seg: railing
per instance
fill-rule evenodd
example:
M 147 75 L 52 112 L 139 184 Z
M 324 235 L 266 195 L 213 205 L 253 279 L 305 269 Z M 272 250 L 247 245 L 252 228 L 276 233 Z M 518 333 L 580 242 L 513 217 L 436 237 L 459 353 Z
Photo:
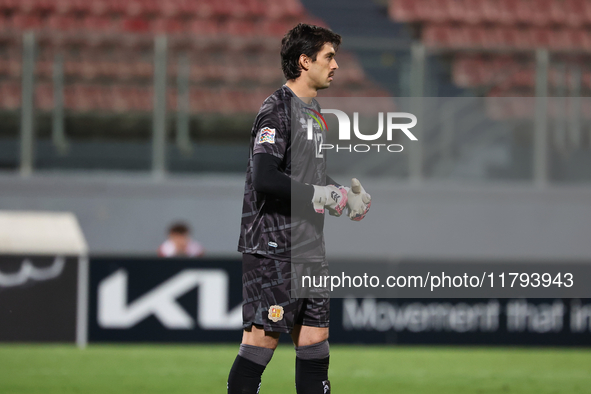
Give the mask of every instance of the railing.
M 401 175 L 418 184 L 431 179 L 470 178 L 464 170 L 470 168 L 470 162 L 462 158 L 462 151 L 483 152 L 499 143 L 512 138 L 524 129 L 531 129 L 530 142 L 526 144 L 531 153 L 528 175 L 518 178 L 543 187 L 556 178 L 552 173 L 552 151 L 574 149 L 589 152 L 587 132 L 590 126 L 583 107 L 589 100 L 581 96 L 583 91 L 583 71 L 578 66 L 566 67 L 559 57 L 565 53 L 550 52 L 546 49 L 487 51 L 481 49 L 469 50 L 431 49 L 418 42 L 410 46 L 394 41 L 345 37 L 343 47 L 350 51 L 369 51 L 383 58 L 390 56 L 399 62 L 393 66 L 388 61 L 380 66 L 386 71 L 390 70 L 399 87 L 394 96 L 403 101 L 408 97 L 409 108 L 421 121 L 415 130 L 419 137 L 417 142 L 410 145 L 404 155 L 395 159 L 389 164 L 402 165 L 405 169 Z M 503 85 L 503 78 L 496 79 L 494 85 L 479 89 L 466 89 L 462 98 L 435 99 L 429 97 L 442 96 L 441 79 L 435 75 L 443 57 L 459 53 L 475 53 L 535 54 L 535 97 L 521 97 L 521 102 L 532 102 L 535 109 L 530 119 L 522 120 L 521 125 L 509 116 L 503 119 L 490 120 L 486 104 L 501 99 L 478 99 L 477 95 L 494 94 L 496 88 Z M 175 145 L 181 155 L 189 156 L 203 154 L 195 151 L 195 141 L 191 140 L 190 124 L 193 114 L 191 110 L 191 60 L 187 53 L 169 51 L 167 36 L 159 36 L 154 38 L 153 65 L 153 101 L 151 137 L 150 170 L 156 179 L 162 178 L 170 171 L 167 132 L 170 123 L 174 120 L 175 130 Z M 22 176 L 31 175 L 35 170 L 35 66 L 36 40 L 33 32 L 25 32 L 22 42 L 22 101 L 20 115 L 20 155 L 18 169 Z M 64 105 L 64 55 L 57 53 L 54 58 L 52 78 L 53 106 L 51 113 L 51 143 L 59 155 L 67 156 L 73 142 L 67 138 L 66 119 L 68 115 Z M 170 109 L 170 63 L 176 64 L 176 78 L 173 91 L 176 102 L 172 115 L 166 114 Z M 369 174 L 382 157 L 359 161 Z M 474 176 L 480 180 L 492 178 L 483 171 Z M 583 177 L 587 182 L 591 177 L 591 167 Z M 549 86 L 550 76 L 556 88 L 552 90 Z M 503 149 L 512 150 L 511 142 Z M 330 90 L 323 95 L 330 96 Z

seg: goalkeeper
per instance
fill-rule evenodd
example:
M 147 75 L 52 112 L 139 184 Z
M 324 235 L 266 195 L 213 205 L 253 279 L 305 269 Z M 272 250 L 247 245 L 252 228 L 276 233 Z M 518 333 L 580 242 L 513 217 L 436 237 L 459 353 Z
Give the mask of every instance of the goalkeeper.
M 250 154 L 247 167 L 240 235 L 238 249 L 243 255 L 243 336 L 238 355 L 230 371 L 227 385 L 229 394 L 259 393 L 262 373 L 272 357 L 281 333 L 289 333 L 295 346 L 296 356 L 296 389 L 298 394 L 330 394 L 330 383 L 328 379 L 329 353 L 328 337 L 329 317 L 329 300 L 327 295 L 310 298 L 295 298 L 291 292 L 293 265 L 311 267 L 315 273 L 328 274 L 323 233 L 325 211 L 334 216 L 345 214 L 353 221 L 363 220 L 370 207 L 371 199 L 357 179 L 353 179 L 350 187 L 341 185 L 326 175 L 326 157 L 315 146 L 325 140 L 325 129 L 319 127 L 313 128 L 313 138 L 308 138 L 306 116 L 313 111 L 320 112 L 320 108 L 315 98 L 318 90 L 328 88 L 338 67 L 335 56 L 341 41 L 340 36 L 325 28 L 300 24 L 284 35 L 281 48 L 281 64 L 287 82 L 264 101 L 254 122 L 251 134 Z

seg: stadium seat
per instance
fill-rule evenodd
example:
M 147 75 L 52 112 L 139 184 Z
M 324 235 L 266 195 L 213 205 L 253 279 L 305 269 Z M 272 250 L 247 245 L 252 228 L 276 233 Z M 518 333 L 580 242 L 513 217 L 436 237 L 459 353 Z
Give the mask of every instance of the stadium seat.
M 473 46 L 480 38 L 481 28 L 473 27 L 449 25 L 427 25 L 423 33 L 423 40 L 426 45 L 434 47 L 461 48 Z M 478 34 L 478 37 L 472 37 L 473 32 L 474 33 Z
M 15 80 L 21 77 L 22 63 L 20 59 L 16 58 L 7 58 L 0 60 L 1 68 L 1 74 L 13 80 Z
M 122 21 L 122 30 L 126 32 L 140 33 L 144 33 L 150 31 L 150 25 L 148 21 L 142 18 L 138 17 L 133 17 L 129 18 L 124 18 Z
M 280 37 L 299 20 L 324 26 L 325 22 L 307 17 L 300 0 L 278 2 L 271 0 L 129 0 L 0 0 L 0 43 L 8 45 L 9 50 L 0 56 L 0 77 L 11 82 L 0 85 L 0 92 L 5 93 L 0 99 L 1 108 L 18 108 L 20 104 L 20 88 L 22 32 L 29 29 L 41 30 L 37 37 L 39 50 L 36 65 L 36 74 L 39 83 L 36 95 L 37 106 L 42 110 L 50 110 L 53 104 L 51 82 L 54 64 L 54 54 L 58 49 L 65 54 L 64 71 L 67 83 L 64 93 L 66 109 L 78 112 L 97 111 L 152 111 L 153 52 L 154 34 L 167 34 L 169 38 L 169 77 L 176 77 L 175 59 L 180 50 L 194 52 L 190 70 L 191 83 L 200 86 L 190 91 L 191 106 L 202 112 L 217 113 L 256 112 L 261 103 L 283 80 L 278 55 Z M 357 61 L 343 53 L 339 82 L 351 87 L 367 85 L 367 80 Z M 175 108 L 176 91 L 170 88 L 167 93 L 169 109 Z
M 571 42 L 570 47 L 577 48 L 588 52 L 591 51 L 591 32 L 586 29 L 580 28 L 582 29 L 571 29 L 567 31 L 568 40 Z
M 191 20 L 188 27 L 188 32 L 198 37 L 207 36 L 212 37 L 216 35 L 220 32 L 220 28 L 218 23 L 216 20 L 202 19 Z
M 550 2 L 554 1 L 556 0 L 520 0 L 515 2 L 517 22 L 529 25 L 540 26 L 544 26 L 550 23 Z
M 216 95 L 209 92 L 211 91 L 201 88 L 196 89 L 191 89 L 190 94 L 190 104 L 191 112 L 196 113 L 212 113 L 217 112 L 218 107 L 218 103 L 216 99 Z
M 39 16 L 34 14 L 29 14 L 17 13 L 12 16 L 12 18 L 9 22 L 11 29 L 18 31 L 32 30 L 39 30 L 42 26 L 42 20 Z
M 499 0 L 498 3 L 499 12 L 498 17 L 499 15 L 498 23 L 506 25 L 513 25 L 518 22 L 517 15 L 517 8 L 514 0 Z
M 17 12 L 24 13 L 31 13 L 42 14 L 49 13 L 55 10 L 55 1 L 49 0 L 21 0 L 17 2 L 18 8 Z M 0 2 L 0 9 L 2 9 L 2 2 Z
M 21 104 L 21 85 L 16 82 L 2 82 L 0 85 L 0 104 L 3 109 L 8 110 L 16 110 L 20 108 Z
M 153 20 L 151 24 L 151 31 L 158 34 L 171 34 L 169 35 L 179 34 L 183 33 L 186 29 L 182 21 L 175 19 L 158 18 Z
M 45 28 L 49 30 L 60 31 L 67 31 L 80 30 L 82 26 L 82 21 L 78 18 L 69 15 L 51 14 L 47 19 L 45 26 Z
M 439 20 L 446 22 L 467 22 L 467 18 L 466 13 L 467 2 L 460 0 L 442 0 L 444 1 L 437 2 L 433 1 L 428 3 L 424 1 L 422 2 L 426 8 L 426 11 L 431 12 L 437 11 L 443 18 Z M 439 3 L 444 6 L 444 9 L 440 11 L 438 9 L 439 7 L 434 3 Z
M 390 18 L 396 21 L 405 22 L 414 22 L 418 20 L 418 12 L 416 8 L 417 2 L 414 0 L 390 0 L 389 10 L 388 10 Z
M 46 111 L 51 111 L 53 108 L 53 85 L 46 83 L 40 83 L 36 85 L 34 97 L 35 106 L 37 110 Z
M 222 33 L 237 37 L 251 37 L 255 35 L 257 30 L 255 23 L 251 20 L 238 19 L 234 19 L 230 18 L 225 23 L 221 25 L 220 30 Z
M 234 17 L 239 18 L 259 18 L 263 16 L 265 11 L 265 7 L 264 3 L 258 0 L 240 0 L 241 5 L 242 9 L 238 12 L 245 14 L 241 16 L 235 12 L 233 13 Z
M 18 9 L 20 4 L 20 0 L 0 0 L 0 10 L 2 11 L 13 12 Z
M 109 17 L 100 16 L 92 15 L 88 15 L 83 19 L 82 24 L 83 28 L 87 31 L 92 32 L 100 32 L 107 31 L 112 32 L 118 30 L 118 25 Z
M 132 17 L 143 16 L 151 16 L 158 15 L 160 10 L 160 6 L 157 1 L 153 0 L 129 0 L 123 3 L 126 5 L 124 10 L 125 14 Z
M 565 13 L 565 23 L 572 27 L 578 27 L 584 24 L 586 20 L 586 1 L 582 0 L 565 0 L 563 6 L 558 8 L 563 8 Z

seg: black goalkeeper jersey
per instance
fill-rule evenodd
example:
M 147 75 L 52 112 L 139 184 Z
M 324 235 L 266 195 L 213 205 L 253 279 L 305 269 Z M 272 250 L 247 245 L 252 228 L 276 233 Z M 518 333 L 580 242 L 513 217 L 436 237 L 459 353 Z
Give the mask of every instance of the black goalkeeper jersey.
M 321 262 L 325 257 L 325 248 L 323 235 L 324 215 L 315 212 L 311 203 L 298 203 L 294 200 L 288 201 L 266 194 L 256 192 L 253 186 L 253 156 L 259 153 L 270 154 L 282 160 L 280 170 L 297 182 L 326 186 L 326 158 L 318 148 L 325 139 L 325 128 L 322 121 L 317 122 L 320 107 L 315 99 L 309 105 L 299 99 L 285 84 L 264 101 L 255 119 L 251 132 L 250 153 L 247 167 L 238 251 L 244 253 L 255 253 L 286 261 Z M 308 135 L 308 119 L 313 119 L 313 135 Z

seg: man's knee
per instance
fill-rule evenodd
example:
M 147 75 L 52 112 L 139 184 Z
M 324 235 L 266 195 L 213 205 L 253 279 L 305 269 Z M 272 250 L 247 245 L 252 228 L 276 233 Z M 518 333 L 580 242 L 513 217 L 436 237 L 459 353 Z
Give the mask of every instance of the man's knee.
M 293 330 L 295 331 L 292 334 L 292 339 L 296 347 L 307 346 L 322 342 L 327 340 L 329 336 L 329 329 L 327 328 L 304 326 L 300 326 Z
M 254 346 L 271 349 L 276 349 L 279 339 L 280 333 L 271 332 L 265 331 L 262 327 L 258 327 L 254 325 L 244 330 L 243 335 L 242 344 Z

